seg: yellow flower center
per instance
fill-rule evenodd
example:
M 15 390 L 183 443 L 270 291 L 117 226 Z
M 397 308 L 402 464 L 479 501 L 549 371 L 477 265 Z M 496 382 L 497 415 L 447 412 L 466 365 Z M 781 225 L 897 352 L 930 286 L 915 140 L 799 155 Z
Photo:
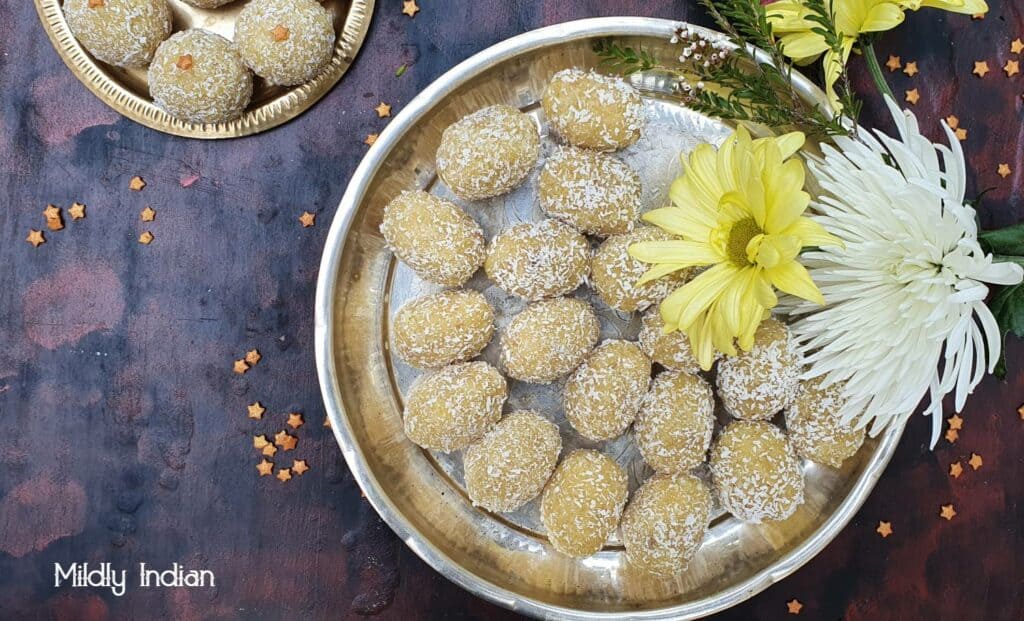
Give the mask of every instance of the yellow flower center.
M 756 237 L 763 233 L 751 216 L 737 221 L 733 224 L 729 232 L 725 250 L 727 255 L 732 262 L 738 266 L 747 266 L 753 262 L 748 258 L 748 244 Z

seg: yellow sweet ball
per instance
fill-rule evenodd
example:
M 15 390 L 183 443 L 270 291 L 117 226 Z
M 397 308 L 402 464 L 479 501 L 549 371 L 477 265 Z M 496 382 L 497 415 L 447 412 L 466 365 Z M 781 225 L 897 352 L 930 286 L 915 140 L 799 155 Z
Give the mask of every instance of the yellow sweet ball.
M 503 419 L 478 442 L 467 448 L 464 457 L 464 468 L 467 493 L 474 504 L 495 512 L 514 511 L 540 494 L 555 468 L 562 445 L 558 426 L 536 412 L 524 410 L 511 413 Z
M 451 290 L 428 295 L 409 301 L 400 308 L 391 324 L 392 342 L 396 355 L 411 365 L 423 369 L 438 368 L 456 362 L 467 360 L 479 354 L 489 344 L 494 332 L 494 310 L 481 293 L 473 290 Z
M 715 421 L 713 392 L 708 382 L 698 376 L 676 371 L 666 371 L 655 377 L 639 409 L 634 426 L 634 439 L 646 463 L 658 472 L 671 473 L 682 473 L 697 467 L 705 462 L 712 438 Z
M 718 395 L 727 411 L 734 417 L 745 420 L 766 420 L 771 418 L 790 403 L 797 391 L 801 370 L 801 357 L 786 325 L 770 317 L 761 323 L 755 334 L 753 347 L 748 351 L 725 357 L 718 364 L 717 381 Z
M 764 421 L 735 421 L 723 428 L 711 451 L 710 468 L 718 501 L 721 507 L 743 521 L 754 523 L 787 519 L 804 500 L 804 478 L 794 450 L 783 432 L 772 424 Z
M 235 20 L 234 41 L 241 57 L 254 73 L 274 85 L 296 85 L 304 83 L 318 75 L 331 60 L 335 41 L 335 33 L 330 12 L 314 0 L 257 0 L 246 5 Z
M 410 388 L 405 402 L 404 421 L 405 434 L 413 442 L 423 448 L 448 452 L 465 448 L 480 439 L 500 418 L 503 405 L 507 396 L 507 382 L 500 372 L 486 362 L 477 361 L 451 365 L 440 370 L 426 374 L 417 379 Z
M 642 187 L 639 175 L 628 165 L 613 156 L 595 151 L 561 146 L 546 161 L 537 182 L 540 207 L 549 216 L 571 224 L 584 233 L 601 237 L 629 232 L 634 228 L 641 206 Z
M 629 256 L 629 246 L 639 242 L 671 239 L 671 235 L 655 227 L 641 226 L 630 233 L 612 236 L 603 242 L 594 254 L 591 264 L 592 283 L 600 298 L 611 308 L 626 312 L 641 311 L 660 302 L 687 281 L 691 272 L 687 268 L 640 285 L 636 284 L 651 266 Z
M 700 365 L 695 357 L 686 332 L 681 330 L 665 333 L 665 323 L 662 317 L 658 306 L 652 306 L 643 314 L 641 327 L 638 338 L 642 351 L 654 362 L 670 370 L 682 371 L 688 373 L 697 373 L 701 371 Z
M 708 527 L 712 505 L 712 497 L 706 485 L 698 478 L 689 474 L 669 475 L 658 474 L 647 480 L 633 495 L 623 514 L 620 529 L 629 565 L 650 573 L 667 577 L 677 575 L 686 569 L 689 562 L 701 546 Z
M 571 425 L 583 436 L 594 441 L 608 440 L 621 436 L 633 421 L 650 382 L 651 363 L 635 342 L 620 340 L 607 340 L 592 351 L 565 383 L 563 395 L 564 411 Z
M 532 119 L 517 109 L 507 105 L 492 105 L 468 115 L 444 129 L 436 156 L 437 173 L 455 195 L 466 200 L 481 200 L 507 193 L 522 183 L 536 164 L 540 154 L 540 139 L 538 130 Z
M 553 76 L 542 97 L 542 106 L 549 124 L 562 139 L 575 146 L 605 151 L 614 151 L 633 144 L 639 139 L 645 123 L 644 105 L 638 92 L 621 79 L 575 68 L 560 71 Z
M 834 384 L 824 387 L 824 379 L 820 377 L 802 382 L 795 398 L 784 413 L 789 438 L 797 454 L 804 458 L 839 469 L 844 460 L 856 453 L 864 441 L 865 433 L 863 428 L 857 429 L 850 423 L 843 423 L 838 414 L 846 401 L 842 393 L 842 384 Z
M 610 457 L 596 450 L 580 449 L 572 452 L 559 464 L 543 492 L 541 503 L 541 520 L 547 531 L 549 540 L 557 551 L 573 557 L 584 557 L 598 552 L 617 527 L 628 496 L 628 480 L 625 471 Z
M 385 207 L 380 230 L 392 251 L 424 280 L 447 287 L 458 287 L 465 283 L 483 263 L 486 252 L 483 232 L 477 222 L 454 203 L 422 191 L 408 191 L 400 194 Z
M 170 35 L 172 27 L 172 14 L 166 0 L 83 0 L 64 0 L 63 5 L 64 15 L 71 31 L 79 43 L 93 56 L 100 61 L 122 67 L 143 67 L 150 63 L 159 45 Z
M 600 327 L 597 317 L 589 304 L 576 298 L 562 297 L 534 302 L 513 318 L 501 336 L 501 363 L 511 377 L 528 383 L 548 383 L 571 372 L 582 362 L 598 340 Z
M 530 301 L 570 293 L 581 285 L 589 274 L 590 266 L 590 246 L 585 237 L 573 228 L 557 220 L 547 219 L 539 222 L 520 223 L 509 228 L 497 235 L 488 246 L 484 267 L 487 274 L 502 290 Z
M 253 89 L 253 77 L 230 42 L 222 36 L 201 29 L 191 29 L 174 34 L 159 46 L 148 71 L 149 90 L 156 104 L 172 116 L 192 123 L 214 123 L 230 121 L 242 115 L 250 100 Z

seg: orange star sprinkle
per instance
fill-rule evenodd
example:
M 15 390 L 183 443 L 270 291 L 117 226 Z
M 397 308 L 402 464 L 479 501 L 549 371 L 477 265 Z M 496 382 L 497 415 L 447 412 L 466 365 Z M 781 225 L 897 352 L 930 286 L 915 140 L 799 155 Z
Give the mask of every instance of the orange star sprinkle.
M 192 55 L 188 54 L 184 54 L 179 57 L 176 62 L 178 69 L 183 71 L 187 71 L 192 69 L 194 65 L 194 61 Z
M 403 0 L 403 6 L 402 13 L 410 17 L 414 17 L 416 13 L 420 11 L 420 9 L 417 4 L 415 0 Z
M 262 459 L 256 466 L 260 476 L 267 476 L 272 474 L 274 464 L 266 459 Z
M 265 412 L 265 408 L 257 401 L 247 406 L 248 416 L 250 419 L 260 420 Z
M 374 109 L 380 118 L 390 117 L 391 113 L 391 105 L 384 102 L 380 102 L 380 104 Z
M 803 605 L 798 599 L 794 599 L 786 603 L 787 609 L 789 614 L 796 615 L 800 614 Z
M 1024 420 L 1024 404 L 1022 404 L 1018 409 L 1017 411 L 1019 416 L 1021 420 Z
M 954 479 L 959 478 L 963 471 L 962 464 L 958 461 L 950 465 L 949 473 Z
M 962 430 L 963 419 L 955 414 L 947 420 L 950 429 L 957 430 Z
M 283 468 L 278 470 L 276 477 L 279 481 L 286 482 L 292 478 L 290 468 Z
M 1011 173 L 1011 169 L 1007 163 L 999 163 L 997 170 L 997 174 L 1004 178 L 1008 177 Z
M 298 218 L 301 224 L 304 228 L 308 228 L 314 226 L 316 215 L 305 210 Z
M 258 449 L 262 449 L 270 445 L 269 441 L 266 437 L 264 433 L 253 437 L 253 444 L 254 448 Z
M 328 428 L 332 428 L 332 426 L 329 418 L 325 417 L 324 421 L 322 426 Z M 1024 413 L 1022 413 L 1020 418 L 1024 419 Z M 1022 406 L 1022 409 L 1024 409 L 1024 406 Z
M 32 245 L 37 248 L 42 244 L 46 242 L 45 238 L 41 230 L 30 229 L 29 233 L 25 240 Z
M 962 127 L 956 129 L 954 133 L 958 140 L 962 141 L 966 140 L 967 136 L 967 130 Z
M 48 228 L 52 231 L 57 231 L 63 229 L 64 227 L 63 219 L 61 213 L 61 209 L 49 203 L 43 213 Z
M 299 460 L 295 459 L 293 463 L 292 470 L 295 474 L 300 476 L 309 470 L 309 468 L 305 460 Z
M 375 143 L 378 138 L 378 134 L 372 133 L 367 135 L 363 142 L 367 145 L 371 146 Z
M 990 70 L 987 61 L 974 61 L 974 68 L 972 72 L 979 77 L 984 77 Z
M 99 8 L 104 6 L 104 0 L 88 0 L 88 8 Z
M 304 423 L 303 415 L 300 413 L 289 413 L 287 422 L 286 424 L 290 426 L 294 429 L 297 429 L 303 425 Z
M 893 533 L 892 528 L 890 522 L 883 521 L 879 521 L 879 524 L 875 531 L 883 538 L 886 538 Z
M 917 88 L 905 91 L 905 100 L 910 103 L 916 105 L 920 97 L 918 90 Z
M 84 218 L 86 214 L 85 213 L 86 205 L 78 202 L 74 202 L 68 209 L 68 213 L 72 218 L 74 220 L 78 220 Z
M 286 451 L 294 450 L 297 443 L 297 438 L 289 434 L 284 430 L 283 430 L 274 435 L 274 444 Z
M 1015 54 L 1020 54 L 1024 49 L 1024 42 L 1019 37 L 1012 41 L 1010 47 L 1010 51 Z
M 981 468 L 984 462 L 981 456 L 973 452 L 970 459 L 968 462 L 971 467 L 975 471 Z
M 286 40 L 290 37 L 290 32 L 288 28 L 283 25 L 277 25 L 271 32 L 272 37 L 275 42 L 281 42 Z
M 975 20 L 981 20 L 985 18 L 986 13 L 976 13 L 971 15 L 972 19 Z
M 133 191 L 140 191 L 146 187 L 146 183 L 142 177 L 138 176 L 134 176 L 130 181 L 129 185 L 129 189 Z
M 245 374 L 250 368 L 248 364 L 243 359 L 239 359 L 234 361 L 233 366 L 233 371 L 238 374 Z
M 276 454 L 277 448 L 272 444 L 268 444 L 262 448 L 262 452 L 264 456 L 272 457 Z
M 1020 71 L 1019 62 L 1015 60 L 1007 60 L 1002 70 L 1006 73 L 1007 77 L 1011 77 L 1021 72 Z
M 904 68 L 903 71 L 906 75 L 912 77 L 918 73 L 917 61 L 913 61 L 907 63 Z
M 955 443 L 958 439 L 959 435 L 957 429 L 948 429 L 945 435 L 946 440 L 951 443 Z
M 149 245 L 154 239 L 153 234 L 149 231 L 144 231 L 138 238 L 139 243 L 145 245 Z
M 140 213 L 140 217 L 141 221 L 146 222 L 150 222 L 155 221 L 156 211 L 149 206 L 146 206 Z
M 250 366 L 255 366 L 263 358 L 257 349 L 254 349 L 247 352 L 244 359 Z
M 940 516 L 948 521 L 953 519 L 957 514 L 952 504 L 950 504 L 941 506 Z
M 890 55 L 885 65 L 891 72 L 895 72 L 897 70 L 902 66 L 900 57 L 898 56 Z
M 959 124 L 959 120 L 957 116 L 953 115 L 950 115 L 945 118 L 946 123 L 950 128 L 954 130 L 958 128 Z

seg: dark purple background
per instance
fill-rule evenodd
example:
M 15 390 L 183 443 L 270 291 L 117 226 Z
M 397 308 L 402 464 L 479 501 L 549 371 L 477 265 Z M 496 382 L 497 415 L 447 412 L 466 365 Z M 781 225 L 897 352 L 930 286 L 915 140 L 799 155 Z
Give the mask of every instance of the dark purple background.
M 382 99 L 396 111 L 441 73 L 478 50 L 535 27 L 594 15 L 639 14 L 707 22 L 693 2 L 632 0 L 600 1 L 426 1 L 414 20 L 402 15 L 399 0 L 379 0 L 370 35 L 352 71 L 318 106 L 285 127 L 237 141 L 203 142 L 167 136 L 123 119 L 100 103 L 65 68 L 45 36 L 30 1 L 5 1 L 0 22 L 0 233 L 0 550 L 0 618 L 355 618 L 363 614 L 392 619 L 513 618 L 512 614 L 472 597 L 432 571 L 397 540 L 360 495 L 323 420 L 313 356 L 312 307 L 317 267 L 330 219 L 354 168 L 365 152 L 363 137 L 385 126 L 371 109 Z M 793 596 L 804 602 L 805 619 L 1022 619 L 1024 424 L 1014 411 L 1024 398 L 1024 347 L 1013 343 L 1009 384 L 988 378 L 969 403 L 959 443 L 926 450 L 927 421 L 915 417 L 891 466 L 854 522 L 810 564 L 720 619 L 780 619 Z M 924 9 L 877 43 L 883 63 L 888 52 L 919 62 L 920 75 L 887 74 L 896 92 L 918 86 L 922 101 L 914 108 L 930 135 L 938 137 L 937 120 L 953 112 L 970 133 L 965 144 L 973 192 L 993 186 L 980 213 L 984 226 L 1003 225 L 1020 220 L 1023 76 L 1008 78 L 1000 71 L 1013 37 L 1024 36 L 1020 8 L 996 1 L 984 22 Z M 109 561 L 119 568 L 177 563 L 216 571 L 217 589 L 134 589 L 121 599 L 101 590 L 53 588 L 53 562 Z M 307 459 L 313 470 L 287 484 L 255 475 L 251 433 L 275 433 L 291 409 L 307 415 L 294 456 Z M 75 199 L 88 204 L 88 214 L 35 249 L 23 241 L 30 228 L 42 228 L 46 203 L 67 207 Z M 885 120 L 859 60 L 853 61 L 870 122 Z M 253 346 L 265 356 L 245 377 L 231 373 L 231 362 Z M 980 452 L 986 465 L 952 481 L 948 464 Z M 270 410 L 260 423 L 246 419 L 244 405 L 258 399 Z M 983 81 L 968 73 L 974 60 L 987 59 L 993 71 Z M 305 208 L 320 214 L 316 228 L 301 229 L 296 219 Z M 892 521 L 895 534 L 884 541 L 873 532 L 879 518 Z M 938 518 L 939 505 L 951 501 L 960 514 L 950 523 Z M 142 193 L 128 192 L 128 180 L 137 173 L 150 183 Z M 137 214 L 147 204 L 157 209 L 157 221 L 142 225 Z M 155 233 L 152 246 L 135 242 L 142 229 Z M 995 174 L 1000 161 L 1015 171 L 1005 181 Z M 393 70 L 404 63 L 410 68 L 398 79 Z

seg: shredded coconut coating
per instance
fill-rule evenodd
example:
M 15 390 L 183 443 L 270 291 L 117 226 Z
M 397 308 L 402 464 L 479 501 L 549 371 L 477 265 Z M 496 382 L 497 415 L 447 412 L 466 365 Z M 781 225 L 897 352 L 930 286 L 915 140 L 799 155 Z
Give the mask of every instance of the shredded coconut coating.
M 531 118 L 517 109 L 507 105 L 493 105 L 467 115 L 444 130 L 436 156 L 437 173 L 457 197 L 467 200 L 479 200 L 505 194 L 521 184 L 525 180 L 536 164 L 540 154 L 540 138 L 538 129 Z
M 600 328 L 599 322 L 591 306 L 582 300 L 568 297 L 562 297 L 538 301 L 529 305 L 510 322 L 501 336 L 501 363 L 510 376 L 519 380 L 532 383 L 548 383 L 571 372 L 580 364 L 598 341 Z
M 855 454 L 863 443 L 865 432 L 863 428 L 857 429 L 850 423 L 843 423 L 839 414 L 845 402 L 842 392 L 842 384 L 834 384 L 823 388 L 823 378 L 819 377 L 803 382 L 795 398 L 784 414 L 789 438 L 797 454 L 804 458 L 836 468 L 840 468 L 844 460 Z
M 558 426 L 536 412 L 525 410 L 511 413 L 502 420 L 478 442 L 467 449 L 464 456 L 464 467 L 467 492 L 474 504 L 495 512 L 514 511 L 540 494 L 555 468 L 562 446 Z
M 202 29 L 190 29 L 173 35 L 159 46 L 148 71 L 149 90 L 156 104 L 174 117 L 195 123 L 211 123 L 224 122 L 240 117 L 249 103 L 253 89 L 253 76 L 229 41 L 221 36 Z M 191 66 L 186 69 L 179 67 L 179 59 L 185 55 L 191 56 Z
M 607 340 L 594 349 L 570 377 L 564 386 L 563 399 L 564 411 L 571 425 L 583 436 L 594 441 L 610 440 L 623 434 L 635 418 L 650 381 L 651 363 L 635 342 L 620 340 Z
M 546 219 L 539 222 L 517 224 L 500 233 L 491 241 L 484 267 L 487 274 L 501 289 L 530 301 L 570 293 L 581 285 L 589 274 L 590 266 L 590 247 L 586 238 L 573 228 L 556 220 Z
M 646 119 L 642 100 L 638 92 L 620 78 L 607 76 L 591 71 L 586 72 L 576 68 L 556 72 L 542 96 L 543 110 L 550 125 L 562 139 L 576 146 L 604 151 L 614 151 L 635 143 L 641 135 Z
M 666 333 L 664 321 L 657 306 L 652 306 L 644 313 L 638 339 L 642 350 L 652 361 L 661 365 L 667 369 L 681 371 L 688 373 L 698 373 L 702 370 L 694 355 L 686 332 L 681 330 Z M 716 351 L 716 358 L 721 356 Z
M 633 231 L 641 207 L 642 187 L 638 173 L 616 157 L 599 152 L 569 147 L 559 147 L 546 161 L 539 177 L 538 186 L 539 201 L 542 209 L 548 216 L 567 222 L 585 233 L 601 237 Z
M 584 557 L 598 552 L 617 527 L 628 496 L 628 481 L 626 473 L 612 458 L 595 450 L 581 449 L 570 453 L 558 466 L 543 492 L 541 504 L 541 520 L 548 532 L 549 539 L 555 550 L 574 557 Z
M 483 263 L 486 252 L 483 231 L 476 221 L 455 204 L 422 191 L 402 192 L 386 206 L 380 230 L 392 251 L 424 280 L 447 287 L 458 287 L 465 283 Z
M 474 290 L 454 290 L 428 295 L 409 301 L 398 310 L 391 324 L 394 349 L 398 356 L 413 366 L 426 369 L 442 367 L 451 363 L 467 360 L 479 354 L 491 340 L 494 332 L 495 312 L 482 293 Z
M 641 404 L 634 426 L 634 438 L 645 461 L 656 471 L 666 473 L 682 473 L 697 467 L 705 462 L 711 442 L 715 422 L 713 393 L 710 385 L 701 377 L 678 371 L 667 371 L 656 376 Z
M 102 6 L 89 7 L 89 0 L 64 0 L 63 9 L 68 25 L 78 42 L 93 56 L 100 61 L 122 67 L 144 67 L 150 63 L 159 45 L 170 35 L 172 27 L 172 16 L 167 0 L 105 0 Z
M 235 21 L 234 42 L 244 61 L 255 73 L 274 85 L 296 85 L 304 83 L 318 75 L 331 59 L 335 41 L 335 34 L 330 12 L 314 0 L 260 0 L 246 4 Z M 284 28 L 288 33 L 282 37 L 274 36 L 277 28 Z
M 236 0 L 183 0 L 187 3 L 198 8 L 210 9 L 217 8 Z
M 709 522 L 712 505 L 712 497 L 706 485 L 698 478 L 689 474 L 671 475 L 658 474 L 646 481 L 634 494 L 623 514 L 620 528 L 628 562 L 632 566 L 654 574 L 668 577 L 681 573 L 702 544 Z
M 502 408 L 507 396 L 507 383 L 501 373 L 486 362 L 477 361 L 451 365 L 438 371 L 426 374 L 417 379 L 410 388 L 406 401 L 404 415 L 405 432 L 411 441 L 423 448 L 448 452 L 464 448 L 477 441 L 500 419 Z
M 643 241 L 666 240 L 673 238 L 670 234 L 655 227 L 642 226 L 630 233 L 612 236 L 602 243 L 594 254 L 591 265 L 593 286 L 603 301 L 612 308 L 625 312 L 642 311 L 659 302 L 688 281 L 691 273 L 687 268 L 639 286 L 635 284 L 651 266 L 630 256 L 628 251 L 632 244 Z
M 749 352 L 741 352 L 736 356 L 722 358 L 718 365 L 717 384 L 719 397 L 727 411 L 734 417 L 745 420 L 768 420 L 790 403 L 797 391 L 801 369 L 801 357 L 786 325 L 772 318 L 762 321 L 755 334 L 754 345 Z
M 726 426 L 720 434 L 711 452 L 710 467 L 719 505 L 743 521 L 757 523 L 767 520 L 782 520 L 790 516 L 804 500 L 804 479 L 794 450 L 783 432 L 771 423 L 762 421 L 735 421 Z

